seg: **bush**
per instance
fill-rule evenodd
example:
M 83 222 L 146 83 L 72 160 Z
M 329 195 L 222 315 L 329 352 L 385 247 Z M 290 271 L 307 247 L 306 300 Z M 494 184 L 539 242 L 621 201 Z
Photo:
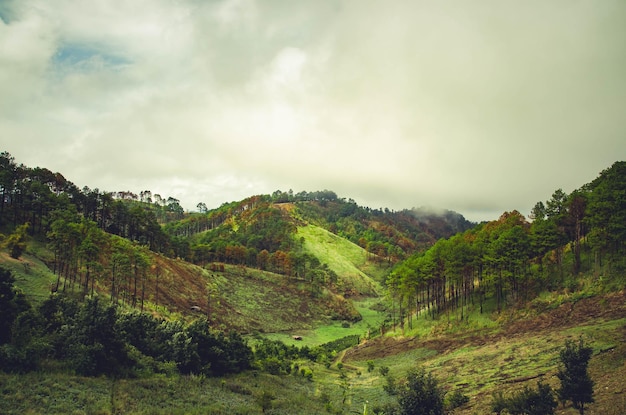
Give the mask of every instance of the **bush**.
M 537 389 L 535 390 L 527 386 L 521 391 L 512 395 L 511 397 L 507 398 L 501 393 L 494 395 L 494 400 L 491 406 L 491 410 L 499 414 L 506 410 L 510 415 L 553 415 L 557 404 L 553 391 L 550 386 L 539 381 L 537 385 Z
M 444 392 L 439 386 L 437 381 L 431 374 L 427 374 L 422 368 L 408 371 L 406 382 L 398 387 L 398 400 L 401 410 L 401 414 L 408 415 L 444 415 Z
M 461 392 L 457 390 L 447 397 L 445 401 L 446 405 L 445 405 L 448 410 L 451 410 L 462 406 L 469 402 L 469 397 Z
M 497 392 L 493 394 L 492 399 L 491 408 L 491 412 L 495 412 L 498 415 L 500 415 L 503 411 L 507 409 L 508 404 L 508 400 L 507 399 L 502 392 Z
M 66 340 L 71 363 L 79 374 L 88 376 L 109 375 L 117 376 L 126 374 L 135 367 L 136 363 L 130 358 L 126 344 L 120 335 L 116 325 L 117 315 L 115 307 L 111 305 L 106 306 L 102 304 L 97 296 L 87 300 L 82 306 L 75 318 L 73 326 L 68 328 Z
M 300 370 L 300 374 L 306 379 L 310 381 L 312 381 L 313 375 L 313 373 L 311 369 L 309 368 L 301 368 Z

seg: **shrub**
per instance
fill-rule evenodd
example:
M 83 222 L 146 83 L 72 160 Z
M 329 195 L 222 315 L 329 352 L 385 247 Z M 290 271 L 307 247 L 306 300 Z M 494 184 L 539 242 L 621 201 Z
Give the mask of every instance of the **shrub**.
M 553 415 L 557 404 L 553 391 L 550 386 L 539 381 L 537 385 L 537 389 L 535 390 L 527 386 L 522 390 L 514 394 L 508 398 L 504 396 L 501 392 L 495 395 L 490 409 L 500 415 L 505 410 L 512 415 Z
M 462 406 L 469 402 L 469 397 L 461 392 L 457 390 L 447 397 L 446 398 L 446 405 L 445 405 L 448 410 L 451 410 Z
M 313 375 L 313 373 L 311 369 L 309 368 L 301 368 L 300 370 L 300 374 L 306 379 L 310 381 L 312 381 Z
M 431 374 L 427 374 L 422 368 L 408 371 L 406 382 L 398 387 L 398 400 L 401 410 L 401 414 L 408 415 L 444 415 L 444 392 L 439 385 L 437 381 Z

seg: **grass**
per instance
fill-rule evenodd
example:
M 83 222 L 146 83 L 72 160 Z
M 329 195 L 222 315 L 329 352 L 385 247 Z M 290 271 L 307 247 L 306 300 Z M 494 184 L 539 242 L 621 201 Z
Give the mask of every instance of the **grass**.
M 596 386 L 596 403 L 590 405 L 588 413 L 616 415 L 626 410 L 626 385 L 623 381 L 626 375 L 626 317 L 596 318 L 572 327 L 545 328 L 503 336 L 497 329 L 487 327 L 476 336 L 452 331 L 438 332 L 436 336 L 413 338 L 379 338 L 358 347 L 370 346 L 376 348 L 376 356 L 365 359 L 343 359 L 343 352 L 330 367 L 310 362 L 299 363 L 313 372 L 313 379 L 309 381 L 298 375 L 277 377 L 253 371 L 221 379 L 187 376 L 164 377 L 160 376 L 114 381 L 104 378 L 84 378 L 61 373 L 34 373 L 23 375 L 0 374 L 0 413 L 15 414 L 51 413 L 100 414 L 124 413 L 133 414 L 179 414 L 222 413 L 261 414 L 259 396 L 268 391 L 273 394 L 271 414 L 303 413 L 363 413 L 364 404 L 374 409 L 394 400 L 382 390 L 387 381 L 378 369 L 387 365 L 393 378 L 400 379 L 410 367 L 422 366 L 437 378 L 447 392 L 460 391 L 471 398 L 469 403 L 455 411 L 454 415 L 468 415 L 488 413 L 492 395 L 496 390 L 508 393 L 519 390 L 525 385 L 534 387 L 540 379 L 555 388 L 559 381 L 555 376 L 559 363 L 558 354 L 567 339 L 576 340 L 581 336 L 595 349 L 589 368 Z M 377 299 L 366 299 L 357 304 L 365 317 L 363 322 L 347 328 L 340 327 L 338 322 L 316 331 L 301 342 L 323 343 L 352 329 L 363 329 L 371 318 L 376 319 L 379 315 L 369 308 Z M 402 352 L 385 353 L 384 345 L 402 341 L 413 342 Z M 428 331 L 441 322 L 421 319 L 413 323 L 426 326 L 415 330 Z M 577 411 L 568 406 L 559 414 L 574 415 Z M 368 371 L 368 359 L 374 364 L 374 371 Z M 338 367 L 336 361 L 342 361 L 343 367 Z
M 306 330 L 301 330 L 291 333 L 271 333 L 263 334 L 263 337 L 274 340 L 279 340 L 288 345 L 305 346 L 311 347 L 326 343 L 350 335 L 358 335 L 365 339 L 368 332 L 374 328 L 379 326 L 382 318 L 378 313 L 370 308 L 374 303 L 378 301 L 376 298 L 366 298 L 353 303 L 362 317 L 360 321 L 353 323 L 349 323 L 348 327 L 343 326 L 347 323 L 343 321 L 334 321 Z M 296 334 L 302 336 L 302 340 L 294 340 L 292 336 Z
M 11 258 L 5 251 L 0 251 L 0 264 L 4 267 L 12 271 L 13 276 L 15 279 L 15 286 L 19 288 L 26 296 L 30 302 L 37 304 L 49 297 L 52 287 L 56 281 L 56 277 L 39 258 L 31 254 L 32 251 L 29 245 L 29 251 L 18 259 Z M 39 243 L 32 248 L 40 251 Z
M 543 331 L 522 333 L 509 337 L 497 337 L 493 340 L 468 339 L 466 344 L 460 343 L 452 348 L 439 351 L 427 348 L 416 347 L 405 352 L 374 359 L 375 367 L 388 366 L 393 377 L 401 377 L 410 367 L 421 366 L 436 377 L 448 392 L 458 390 L 472 398 L 472 403 L 454 414 L 488 413 L 492 392 L 501 391 L 507 393 L 519 389 L 524 385 L 535 387 L 537 380 L 541 379 L 555 388 L 559 385 L 556 375 L 559 364 L 559 352 L 567 340 L 576 340 L 581 337 L 594 348 L 594 356 L 590 363 L 591 376 L 596 382 L 597 404 L 592 405 L 590 413 L 620 413 L 626 406 L 616 409 L 609 403 L 626 393 L 626 385 L 623 380 L 626 369 L 626 345 L 623 340 L 626 329 L 626 317 L 613 320 L 595 320 L 580 326 Z M 365 373 L 366 361 L 351 361 L 347 363 Z M 365 375 L 371 378 L 370 384 L 381 386 L 382 381 L 374 373 Z M 567 408 L 565 415 L 578 413 L 572 408 Z M 443 340 L 455 334 L 442 335 Z M 363 391 L 366 395 L 373 392 Z
M 304 238 L 303 250 L 319 258 L 322 263 L 326 263 L 340 278 L 346 289 L 353 288 L 360 294 L 375 295 L 382 289 L 375 278 L 382 278 L 385 272 L 384 268 L 373 264 L 368 258 L 367 252 L 359 246 L 320 227 L 313 225 L 308 225 L 298 228 L 297 238 Z
M 64 374 L 31 373 L 17 376 L 0 373 L 0 413 L 8 415 L 17 414 L 148 414 L 262 414 L 258 398 L 264 392 L 271 392 L 275 397 L 272 402 L 272 414 L 293 414 L 296 407 L 299 414 L 318 414 L 323 412 L 323 403 L 315 397 L 316 388 L 314 384 L 300 377 L 279 377 L 259 373 L 220 378 L 208 378 L 192 376 L 178 376 L 170 378 L 155 376 L 145 379 L 135 379 L 113 380 L 105 378 L 87 378 Z

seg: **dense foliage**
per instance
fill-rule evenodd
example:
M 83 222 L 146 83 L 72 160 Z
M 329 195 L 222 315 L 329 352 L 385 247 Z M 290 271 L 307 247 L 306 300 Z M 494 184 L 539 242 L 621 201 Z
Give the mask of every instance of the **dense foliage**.
M 13 287 L 14 280 L 10 271 L 0 267 L 0 310 L 2 314 L 0 329 L 0 367 L 9 371 L 21 372 L 38 369 L 43 361 L 51 359 L 62 362 L 79 374 L 87 376 L 106 375 L 116 377 L 134 376 L 142 372 L 170 372 L 174 370 L 182 374 L 199 374 L 214 376 L 241 372 L 254 367 L 273 374 L 290 373 L 297 368 L 296 361 L 330 362 L 338 352 L 359 343 L 359 336 L 349 336 L 311 348 L 288 346 L 282 342 L 260 339 L 252 350 L 239 334 L 211 329 L 205 317 L 188 324 L 156 318 L 146 313 L 125 311 L 97 295 L 89 296 L 82 303 L 68 295 L 54 294 L 37 307 L 32 307 Z
M 81 219 L 92 222 L 96 228 L 111 234 L 120 236 L 147 246 L 153 251 L 174 254 L 172 245 L 160 226 L 157 216 L 164 220 L 169 217 L 178 218 L 182 216 L 182 209 L 178 201 L 172 198 L 164 199 L 155 194 L 154 203 L 150 191 L 141 192 L 141 201 L 138 196 L 130 192 L 102 192 L 97 189 L 79 188 L 60 174 L 41 167 L 32 168 L 16 164 L 14 158 L 8 152 L 1 152 L 0 157 L 0 227 L 17 227 L 29 222 L 30 235 L 45 235 L 52 230 L 55 220 L 68 215 L 80 215 Z
M 358 335 L 351 335 L 326 343 L 311 348 L 307 346 L 297 347 L 293 345 L 289 346 L 280 341 L 265 339 L 260 339 L 254 346 L 255 361 L 258 368 L 273 374 L 288 374 L 297 369 L 297 362 L 302 359 L 322 363 L 328 366 L 340 350 L 341 351 L 359 344 L 360 339 Z
M 131 376 L 142 371 L 155 372 L 168 372 L 174 369 L 183 374 L 193 373 L 214 376 L 240 372 L 250 368 L 253 361 L 253 353 L 241 336 L 234 332 L 226 333 L 209 328 L 206 319 L 197 320 L 189 324 L 158 319 L 144 313 L 126 312 L 97 296 L 89 297 L 82 303 L 67 296 L 55 294 L 34 309 L 17 296 L 2 298 L 0 305 L 3 311 L 11 311 L 2 314 L 2 345 L 0 349 L 0 365 L 4 370 L 21 371 L 37 369 L 41 362 L 48 359 L 64 362 L 78 374 L 89 376 Z M 12 280 L 9 272 L 0 267 L 1 287 L 6 287 Z
M 423 369 L 412 369 L 406 374 L 406 379 L 397 386 L 398 401 L 400 408 L 400 414 L 405 415 L 442 415 L 445 413 L 444 408 L 444 392 L 439 383 L 430 373 L 426 373 Z

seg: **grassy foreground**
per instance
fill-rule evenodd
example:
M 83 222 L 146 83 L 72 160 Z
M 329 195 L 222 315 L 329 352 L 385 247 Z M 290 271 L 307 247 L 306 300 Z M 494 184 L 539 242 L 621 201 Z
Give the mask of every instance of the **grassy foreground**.
M 499 326 L 448 333 L 436 327 L 447 322 L 421 320 L 416 325 L 430 325 L 432 334 L 425 336 L 386 336 L 367 341 L 338 355 L 330 367 L 320 363 L 300 362 L 298 367 L 312 373 L 310 379 L 297 372 L 291 375 L 275 376 L 255 371 L 223 378 L 153 375 L 146 378 L 115 380 L 104 378 L 86 378 L 67 374 L 57 368 L 52 371 L 18 375 L 0 374 L 0 413 L 7 414 L 257 414 L 265 413 L 278 414 L 363 413 L 366 406 L 370 415 L 394 400 L 382 390 L 387 381 L 380 371 L 381 367 L 389 367 L 389 376 L 400 379 L 410 367 L 423 366 L 436 377 L 447 392 L 459 391 L 470 398 L 470 402 L 454 411 L 455 415 L 488 414 L 493 392 L 511 393 L 527 385 L 535 388 L 538 379 L 557 388 L 558 353 L 566 339 L 577 339 L 581 336 L 595 350 L 588 369 L 595 384 L 595 403 L 589 405 L 585 414 L 624 415 L 626 408 L 626 292 L 585 298 L 572 302 L 564 302 L 550 310 L 522 319 L 499 322 Z M 579 412 L 569 405 L 564 408 L 559 404 L 557 414 L 574 415 Z
M 33 373 L 22 375 L 8 375 L 0 372 L 0 413 L 5 414 L 154 414 L 258 414 L 271 407 L 274 414 L 314 414 L 323 412 L 324 404 L 315 394 L 315 384 L 300 377 L 280 377 L 259 373 L 223 378 L 208 378 L 193 376 L 158 377 L 154 376 L 144 379 L 132 379 L 114 380 L 103 378 L 88 378 L 60 373 Z

